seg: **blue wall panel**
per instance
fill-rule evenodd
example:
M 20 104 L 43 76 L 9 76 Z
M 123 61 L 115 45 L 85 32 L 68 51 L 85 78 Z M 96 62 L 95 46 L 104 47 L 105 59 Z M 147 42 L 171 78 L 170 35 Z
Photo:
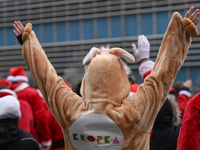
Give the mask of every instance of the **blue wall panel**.
M 44 43 L 49 43 L 53 42 L 53 24 L 51 23 L 46 23 L 48 24 L 44 24 Z
M 3 32 L 3 28 L 0 28 L 0 46 L 3 46 L 4 45 L 4 41 L 3 36 L 4 38 Z
M 16 38 L 14 32 L 13 34 L 13 29 L 15 28 L 12 27 L 8 27 L 6 31 L 7 31 L 7 37 L 6 41 L 7 39 L 7 45 L 9 46 L 17 44 L 15 42 Z
M 39 24 L 33 24 L 33 30 L 35 33 L 40 43 L 41 41 L 41 34 L 40 31 L 41 33 L 40 26 Z
M 190 77 L 193 82 L 192 86 L 198 86 L 198 83 L 196 82 L 200 82 L 200 67 L 190 67 Z
M 79 21 L 71 21 L 70 24 L 70 39 L 71 41 L 80 40 L 80 34 Z
M 149 35 L 153 34 L 153 24 L 152 17 L 152 13 L 144 13 L 146 14 L 142 14 L 141 17 L 141 33 L 145 35 Z
M 166 11 L 162 12 L 158 12 L 156 13 L 156 17 L 157 23 L 156 21 L 157 26 L 156 30 L 157 28 L 157 34 L 161 34 L 165 33 L 166 30 L 169 22 L 168 16 L 168 12 Z
M 122 36 L 122 32 L 121 28 L 122 30 L 121 17 L 119 16 L 114 16 L 116 17 L 112 17 L 111 20 L 111 25 L 112 37 L 121 37 Z
M 66 22 L 60 22 L 56 23 L 57 34 L 56 32 L 57 36 L 56 34 L 57 38 L 57 42 L 62 42 L 67 40 L 67 35 Z
M 183 18 L 185 15 L 185 13 L 183 9 L 180 9 L 178 10 L 173 11 L 173 14 L 175 12 L 179 12 Z
M 107 38 L 108 36 L 108 27 L 107 18 L 98 18 L 97 21 L 97 38 L 101 39 L 102 38 Z
M 177 75 L 175 81 L 176 82 L 180 81 L 183 82 L 187 80 L 187 78 L 186 74 L 187 76 L 186 69 L 185 67 L 181 67 L 181 69 L 179 70 Z
M 137 19 L 136 15 L 128 15 L 126 16 L 125 17 L 125 32 L 126 36 L 137 36 Z
M 94 37 L 94 30 L 93 23 L 93 19 L 85 19 L 87 20 L 83 20 L 83 39 L 85 40 L 89 39 L 93 39 Z

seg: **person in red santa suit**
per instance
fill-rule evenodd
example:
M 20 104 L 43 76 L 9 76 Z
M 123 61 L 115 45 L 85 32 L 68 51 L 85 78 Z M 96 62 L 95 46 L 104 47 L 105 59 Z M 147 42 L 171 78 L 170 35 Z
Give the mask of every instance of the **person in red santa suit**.
M 193 80 L 189 79 L 184 82 L 175 82 L 170 90 L 170 92 L 169 93 L 174 95 L 175 98 L 178 104 L 178 106 L 180 110 L 180 116 L 182 120 L 186 106 L 188 102 L 191 98 L 191 95 L 190 88 L 192 85 L 192 81 Z
M 64 139 L 64 135 L 61 128 L 59 124 L 51 112 L 48 108 L 44 100 L 43 99 L 43 104 L 46 108 L 46 112 L 48 120 L 48 122 L 51 132 L 51 137 L 52 141 L 51 150 L 65 150 Z M 71 90 L 72 90 L 72 88 L 70 84 L 68 82 L 64 81 Z M 39 89 L 38 90 L 39 95 L 43 98 L 43 97 Z
M 47 113 L 47 118 L 48 124 L 50 128 L 51 134 L 52 144 L 50 150 L 65 150 L 64 141 L 64 135 L 60 126 L 57 121 L 54 117 L 53 115 L 48 108 L 44 100 L 42 98 L 42 105 L 46 108 L 45 111 L 46 115 Z M 43 98 L 43 97 L 39 89 L 37 89 L 38 92 L 41 97 Z M 70 85 L 66 83 L 69 87 L 71 87 Z
M 50 131 L 47 120 L 47 116 L 45 112 L 45 108 L 46 109 L 43 104 L 42 101 L 44 101 L 39 95 L 38 91 L 35 89 L 29 86 L 28 82 L 28 78 L 23 68 L 23 66 L 17 66 L 19 67 L 12 68 L 9 70 L 10 74 L 7 78 L 10 84 L 9 87 L 12 90 L 17 93 L 18 98 L 23 100 L 29 103 L 32 109 L 34 117 L 34 128 L 32 132 L 32 133 L 36 139 L 37 139 L 40 144 L 42 150 L 49 150 L 51 146 L 52 141 L 51 143 Z M 39 131 L 40 138 L 36 135 L 39 133 L 36 131 Z
M 4 86 L 5 88 L 6 89 L 1 89 L 0 92 L 0 96 L 9 95 L 11 95 L 17 98 L 20 104 L 21 117 L 18 121 L 18 124 L 19 128 L 24 130 L 30 133 L 33 129 L 34 125 L 34 119 L 32 110 L 30 104 L 27 102 L 18 98 L 15 92 L 9 89 L 8 90 L 9 83 L 6 78 L 4 78 L 0 80 L 0 86 Z
M 198 93 L 192 98 L 191 98 L 187 104 L 182 121 L 182 126 L 181 124 L 180 132 L 178 137 L 177 146 L 177 150 L 199 150 L 200 146 L 200 127 L 199 129 L 200 123 L 200 93 Z
M 51 130 L 52 144 L 51 150 L 65 150 L 64 139 L 64 135 L 60 126 L 55 118 L 52 114 L 48 108 L 46 112 L 47 113 L 49 125 Z

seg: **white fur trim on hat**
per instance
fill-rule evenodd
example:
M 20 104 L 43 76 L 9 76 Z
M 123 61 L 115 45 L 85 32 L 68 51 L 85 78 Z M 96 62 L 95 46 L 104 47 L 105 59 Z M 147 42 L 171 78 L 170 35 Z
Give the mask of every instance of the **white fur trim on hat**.
M 21 117 L 20 104 L 18 100 L 18 98 L 17 100 L 14 96 L 8 95 L 9 96 L 5 96 L 1 98 L 0 99 L 0 119 L 20 119 Z
M 188 96 L 191 97 L 191 93 L 189 91 L 185 90 L 181 90 L 179 93 L 179 95 L 183 94 Z
M 23 81 L 28 82 L 28 77 L 24 76 L 19 76 L 21 75 L 17 76 L 9 76 L 8 75 L 7 80 L 12 83 L 13 82 L 19 81 Z
M 16 98 L 17 98 L 17 96 L 15 92 L 9 89 L 2 89 L 1 88 L 0 93 L 2 92 L 10 94 Z
M 139 72 L 142 78 L 143 78 L 144 74 L 149 71 L 153 69 L 155 63 L 153 61 L 149 60 L 150 61 L 147 61 L 143 63 L 139 66 Z

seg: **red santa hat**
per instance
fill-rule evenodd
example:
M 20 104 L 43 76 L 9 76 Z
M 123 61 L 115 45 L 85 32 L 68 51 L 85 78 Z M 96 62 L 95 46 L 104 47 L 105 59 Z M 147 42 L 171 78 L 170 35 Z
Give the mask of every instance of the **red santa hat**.
M 25 72 L 23 68 L 23 66 L 17 66 L 19 67 L 12 68 L 9 70 L 10 74 L 7 78 L 7 79 L 10 83 L 18 81 L 23 81 L 28 82 L 28 78 L 26 73 Z
M 9 84 L 9 83 L 7 79 L 5 78 L 4 78 L 0 80 L 0 85 L 6 85 L 8 88 Z
M 171 87 L 169 93 L 172 94 L 174 94 L 177 98 L 178 94 L 175 88 Z

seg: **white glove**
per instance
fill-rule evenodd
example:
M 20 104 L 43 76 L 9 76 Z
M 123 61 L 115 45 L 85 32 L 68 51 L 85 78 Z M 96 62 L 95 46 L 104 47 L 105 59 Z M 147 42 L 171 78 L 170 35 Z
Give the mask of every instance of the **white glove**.
M 138 50 L 135 44 L 134 43 L 132 44 L 133 52 L 134 55 L 137 61 L 138 62 L 139 62 L 144 59 L 149 59 L 150 48 L 150 44 L 147 38 L 145 38 L 147 37 L 143 35 L 139 35 L 138 38 Z

